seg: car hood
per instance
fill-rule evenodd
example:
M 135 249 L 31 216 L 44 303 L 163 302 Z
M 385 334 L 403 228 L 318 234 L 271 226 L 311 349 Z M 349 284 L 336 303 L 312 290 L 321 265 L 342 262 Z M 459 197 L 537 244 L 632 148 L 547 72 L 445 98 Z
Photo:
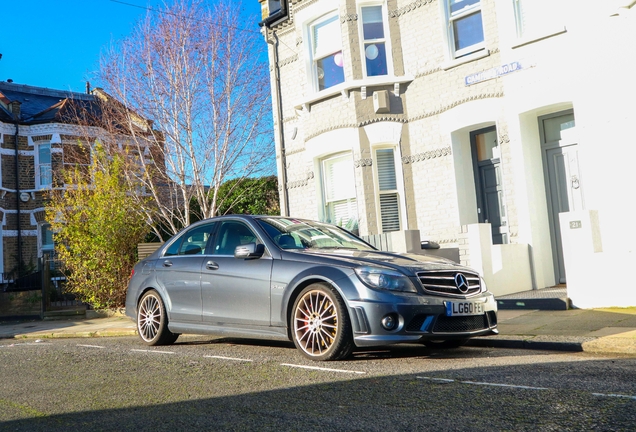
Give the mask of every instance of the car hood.
M 364 251 L 345 249 L 309 249 L 307 250 L 294 250 L 293 253 L 301 254 L 308 258 L 312 256 L 320 260 L 321 257 L 336 260 L 345 265 L 349 265 L 354 267 L 365 265 L 374 266 L 372 265 L 387 267 L 402 271 L 407 270 L 414 274 L 421 271 L 444 270 L 463 270 L 475 273 L 470 269 L 445 258 L 430 255 L 408 254 L 401 254 L 389 252 L 375 251 Z

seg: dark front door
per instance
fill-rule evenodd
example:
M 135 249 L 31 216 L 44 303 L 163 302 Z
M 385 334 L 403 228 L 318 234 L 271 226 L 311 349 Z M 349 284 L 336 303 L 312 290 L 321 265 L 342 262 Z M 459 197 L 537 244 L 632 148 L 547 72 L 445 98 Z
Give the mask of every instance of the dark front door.
M 493 244 L 508 244 L 507 225 L 503 193 L 499 148 L 496 127 L 491 127 L 471 132 L 471 143 L 475 176 L 477 202 L 478 208 L 478 219 L 480 223 L 491 223 Z
M 556 279 L 560 283 L 566 283 L 566 279 L 560 227 L 559 214 L 561 213 L 584 209 L 581 178 L 578 160 L 578 145 L 572 133 L 575 126 L 574 115 L 571 111 L 541 118 L 540 127 L 542 134 L 543 159 L 545 168 L 546 182 L 546 192 L 548 203 L 548 208 Z

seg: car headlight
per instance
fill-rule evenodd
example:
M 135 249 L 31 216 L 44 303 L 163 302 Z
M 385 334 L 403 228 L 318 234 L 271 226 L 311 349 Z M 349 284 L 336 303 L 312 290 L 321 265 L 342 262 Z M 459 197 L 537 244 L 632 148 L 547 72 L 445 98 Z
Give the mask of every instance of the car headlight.
M 415 293 L 417 290 L 408 277 L 399 272 L 394 270 L 381 268 L 364 266 L 356 268 L 355 271 L 361 281 L 372 288 L 381 289 L 392 291 L 411 292 Z
M 480 277 L 481 288 L 481 292 L 483 293 L 488 291 L 486 283 L 484 278 L 482 277 Z

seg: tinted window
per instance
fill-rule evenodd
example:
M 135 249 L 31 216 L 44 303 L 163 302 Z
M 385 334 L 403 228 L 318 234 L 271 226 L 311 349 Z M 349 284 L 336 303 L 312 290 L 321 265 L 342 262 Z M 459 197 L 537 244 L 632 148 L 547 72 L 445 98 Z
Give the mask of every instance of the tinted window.
M 251 229 L 243 223 L 234 221 L 226 221 L 221 224 L 212 253 L 219 255 L 234 255 L 235 248 L 240 245 L 251 243 L 260 243 L 258 239 Z
M 205 252 L 207 243 L 212 234 L 216 223 L 211 223 L 207 224 L 201 225 L 187 231 L 168 248 L 164 255 L 165 256 L 180 255 L 189 255 L 204 254 Z

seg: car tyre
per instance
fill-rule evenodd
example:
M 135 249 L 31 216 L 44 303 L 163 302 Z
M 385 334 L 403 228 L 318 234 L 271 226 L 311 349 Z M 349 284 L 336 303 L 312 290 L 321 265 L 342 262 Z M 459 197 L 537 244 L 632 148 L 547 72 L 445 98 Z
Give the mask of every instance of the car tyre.
M 139 303 L 137 315 L 137 329 L 140 337 L 144 343 L 151 346 L 160 345 L 168 345 L 174 343 L 179 335 L 169 331 L 168 326 L 168 319 L 163 301 L 157 291 L 153 290 L 149 290 L 142 297 Z
M 458 348 L 465 345 L 468 339 L 452 339 L 448 340 L 426 340 L 421 342 L 428 348 L 445 349 L 453 349 Z
M 345 303 L 335 289 L 325 284 L 316 283 L 308 286 L 299 294 L 294 304 L 292 314 L 292 338 L 295 345 L 301 353 L 310 359 L 318 361 L 331 361 L 347 358 L 353 350 L 354 345 L 352 335 L 351 324 Z

